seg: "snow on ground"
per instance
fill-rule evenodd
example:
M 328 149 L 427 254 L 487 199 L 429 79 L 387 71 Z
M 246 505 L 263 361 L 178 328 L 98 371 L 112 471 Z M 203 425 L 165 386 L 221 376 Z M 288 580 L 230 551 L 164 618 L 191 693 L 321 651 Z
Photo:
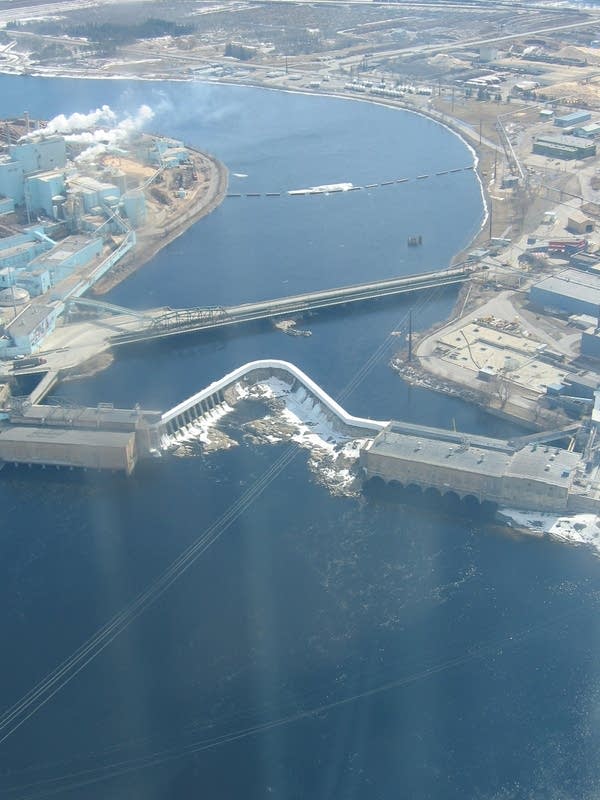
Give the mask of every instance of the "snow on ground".
M 271 401 L 272 414 L 261 421 L 269 425 L 269 433 L 262 438 L 270 442 L 289 440 L 310 451 L 309 467 L 321 482 L 337 493 L 354 493 L 357 476 L 353 468 L 366 439 L 352 439 L 349 434 L 340 430 L 335 421 L 319 402 L 302 385 L 294 389 L 289 384 L 277 378 L 272 377 L 261 383 L 250 387 L 235 386 L 237 396 L 254 398 Z
M 540 533 L 544 533 L 552 538 L 572 544 L 587 545 L 592 547 L 600 553 L 600 518 L 593 514 L 581 514 L 563 517 L 547 513 L 527 512 L 510 509 L 503 509 L 501 513 L 517 526 Z

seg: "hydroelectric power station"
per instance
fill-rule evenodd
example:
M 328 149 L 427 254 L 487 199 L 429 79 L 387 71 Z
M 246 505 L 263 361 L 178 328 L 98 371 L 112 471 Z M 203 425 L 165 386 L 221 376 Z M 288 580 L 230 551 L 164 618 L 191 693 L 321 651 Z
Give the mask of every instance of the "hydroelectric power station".
M 394 421 L 379 421 L 350 415 L 319 386 L 293 364 L 278 360 L 260 360 L 242 366 L 165 412 L 113 408 L 109 405 L 78 409 L 24 403 L 10 412 L 8 424 L 0 430 L 0 460 L 8 463 L 132 472 L 138 460 L 161 456 L 168 440 L 187 428 L 235 403 L 236 390 L 277 378 L 294 390 L 300 388 L 329 420 L 334 428 L 350 438 L 361 440 L 359 470 L 365 480 L 373 479 L 442 494 L 454 493 L 458 496 L 531 510 L 557 512 L 597 512 L 600 507 L 600 488 L 589 478 L 593 451 L 591 444 L 583 455 L 549 444 L 572 434 L 572 429 L 558 430 L 512 440 L 502 440 Z

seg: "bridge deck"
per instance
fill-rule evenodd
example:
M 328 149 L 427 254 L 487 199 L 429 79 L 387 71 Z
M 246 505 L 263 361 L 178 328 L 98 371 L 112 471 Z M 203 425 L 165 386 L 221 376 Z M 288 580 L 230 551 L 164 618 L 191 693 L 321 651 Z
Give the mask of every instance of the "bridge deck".
M 364 301 L 465 282 L 473 276 L 474 268 L 469 265 L 457 268 L 313 292 L 276 299 L 227 307 L 195 308 L 173 310 L 155 317 L 151 322 L 141 323 L 140 327 L 114 336 L 110 339 L 113 345 L 157 339 L 195 331 L 200 331 L 280 316 L 302 313 L 307 311 Z

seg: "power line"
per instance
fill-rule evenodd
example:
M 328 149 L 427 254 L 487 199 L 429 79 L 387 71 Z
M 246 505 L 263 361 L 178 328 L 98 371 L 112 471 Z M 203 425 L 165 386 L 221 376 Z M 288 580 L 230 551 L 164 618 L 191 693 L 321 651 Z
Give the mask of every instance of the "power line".
M 149 608 L 223 535 L 281 473 L 296 456 L 300 448 L 297 444 L 289 447 L 265 472 L 254 484 L 250 487 L 214 522 L 206 529 L 202 535 L 177 557 L 161 575 L 99 629 L 65 660 L 49 673 L 18 701 L 0 715 L 0 744 L 5 741 L 67 685 L 140 615 Z M 340 395 L 342 400 L 348 397 L 366 377 L 386 352 L 393 339 L 390 333 L 355 374 Z M 416 309 L 422 309 L 442 288 L 438 287 L 425 296 Z M 398 323 L 405 324 L 408 313 Z

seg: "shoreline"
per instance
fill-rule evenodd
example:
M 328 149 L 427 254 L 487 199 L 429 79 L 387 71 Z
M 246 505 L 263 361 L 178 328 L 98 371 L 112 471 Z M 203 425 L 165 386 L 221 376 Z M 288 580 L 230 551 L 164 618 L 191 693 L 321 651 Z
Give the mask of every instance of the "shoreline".
M 198 80 L 194 78 L 152 77 L 116 75 L 92 76 L 75 74 L 14 73 L 0 70 L 0 74 L 12 77 L 31 77 L 52 80 L 125 80 L 164 83 L 193 83 L 208 86 L 218 86 L 222 85 L 261 89 L 269 91 L 337 99 L 365 103 L 419 115 L 436 123 L 460 139 L 473 157 L 473 171 L 479 183 L 483 210 L 483 216 L 476 230 L 463 247 L 450 260 L 448 268 L 464 260 L 465 254 L 475 246 L 481 237 L 491 212 L 494 217 L 496 210 L 494 200 L 484 182 L 481 167 L 484 157 L 484 151 L 491 149 L 484 143 L 471 142 L 463 126 L 470 127 L 467 122 L 430 109 L 417 107 L 401 102 L 395 102 L 374 97 L 367 97 L 348 92 L 305 89 L 267 85 L 258 81 L 210 80 Z M 133 253 L 111 271 L 92 288 L 91 292 L 98 296 L 105 294 L 140 269 L 166 246 L 181 235 L 190 227 L 217 207 L 226 196 L 228 169 L 214 156 L 202 153 L 216 167 L 217 171 L 224 170 L 219 175 L 219 184 L 226 180 L 219 200 L 208 203 L 207 208 L 187 217 L 184 223 L 174 226 L 164 239 L 156 237 L 154 243 L 143 246 L 136 244 Z M 201 153 L 196 147 L 186 145 L 192 152 Z M 473 129 L 473 136 L 478 137 L 477 132 Z
M 132 252 L 119 262 L 91 288 L 90 292 L 95 296 L 103 296 L 146 265 L 164 248 L 184 233 L 200 220 L 216 209 L 225 200 L 228 184 L 228 168 L 215 157 L 187 144 L 186 148 L 210 164 L 212 172 L 207 195 L 195 199 L 184 213 L 176 216 L 163 227 L 152 233 L 151 225 L 147 223 L 136 232 L 137 240 Z

